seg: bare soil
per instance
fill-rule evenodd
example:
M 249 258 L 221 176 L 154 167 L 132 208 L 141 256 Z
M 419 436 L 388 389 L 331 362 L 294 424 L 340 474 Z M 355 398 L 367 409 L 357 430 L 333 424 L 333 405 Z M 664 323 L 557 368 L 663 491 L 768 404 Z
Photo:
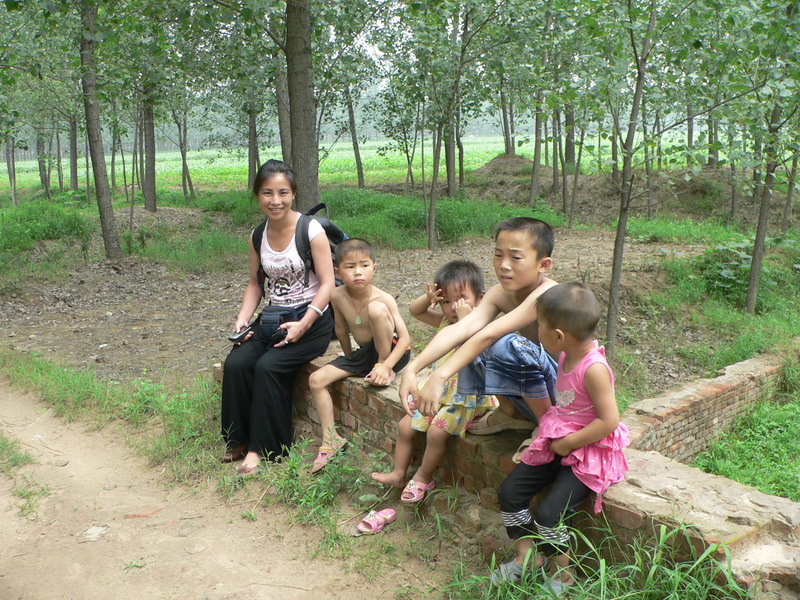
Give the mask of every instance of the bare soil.
M 215 491 L 170 487 L 162 474 L 126 449 L 125 435 L 113 425 L 99 431 L 55 418 L 42 401 L 12 390 L 6 381 L 0 381 L 0 427 L 37 459 L 14 479 L 0 478 L 0 536 L 0 598 L 33 600 L 57 598 L 207 598 L 211 599 L 390 598 L 404 585 L 420 591 L 440 585 L 452 572 L 453 550 L 444 551 L 425 563 L 400 555 L 390 568 L 383 560 L 376 580 L 365 575 L 365 568 L 353 568 L 357 557 L 337 559 L 309 558 L 321 535 L 312 528 L 292 525 L 284 507 L 258 505 L 258 494 L 245 492 L 227 504 Z M 112 380 L 147 379 L 178 385 L 196 376 L 205 376 L 230 348 L 225 336 L 231 330 L 244 289 L 247 266 L 244 256 L 223 272 L 177 273 L 166 266 L 133 257 L 117 262 L 90 262 L 65 273 L 54 273 L 48 282 L 20 282 L 13 294 L 0 295 L 4 345 L 19 351 L 34 351 L 59 364 L 78 368 L 93 367 L 98 376 Z M 667 255 L 696 253 L 702 249 L 668 244 L 627 244 L 622 294 L 622 347 L 648 358 L 645 387 L 656 393 L 701 374 L 670 351 L 671 342 L 690 334 L 670 322 L 655 322 L 639 309 L 639 298 L 664 284 L 660 264 Z M 379 248 L 377 285 L 395 295 L 402 308 L 422 291 L 438 266 L 455 257 L 473 260 L 483 268 L 488 285 L 494 282 L 491 238 L 466 240 L 437 250 L 394 251 Z M 612 230 L 557 229 L 552 277 L 561 281 L 582 279 L 606 302 L 614 237 Z M 137 208 L 133 217 L 137 227 L 159 225 L 191 233 L 204 217 L 199 210 L 163 208 L 153 215 Z M 36 482 L 50 489 L 31 516 L 21 516 L 14 489 L 26 481 Z M 365 540 L 364 544 L 393 544 L 405 539 L 405 525 L 397 524 L 381 538 Z M 591 221 L 608 221 L 608 208 L 584 198 L 585 214 L 598 213 Z M 409 321 L 415 345 L 423 344 L 430 334 Z M 253 510 L 257 521 L 242 519 L 242 512 Z M 220 227 L 228 227 L 225 216 L 214 216 Z M 127 222 L 128 212 L 119 212 L 119 223 Z M 401 519 L 411 522 L 414 514 L 404 513 Z

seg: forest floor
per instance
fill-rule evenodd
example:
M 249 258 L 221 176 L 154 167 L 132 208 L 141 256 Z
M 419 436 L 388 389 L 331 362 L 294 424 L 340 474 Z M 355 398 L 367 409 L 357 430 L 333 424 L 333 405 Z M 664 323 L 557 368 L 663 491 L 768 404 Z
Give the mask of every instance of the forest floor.
M 446 546 L 424 563 L 413 556 L 399 557 L 394 566 L 371 576 L 355 564 L 370 552 L 337 559 L 311 556 L 321 534 L 313 528 L 292 525 L 288 511 L 277 503 L 266 508 L 247 489 L 228 502 L 206 484 L 194 489 L 171 486 L 164 475 L 126 448 L 123 432 L 113 424 L 99 430 L 77 422 L 67 423 L 55 417 L 42 401 L 14 390 L 0 379 L 0 428 L 37 459 L 14 479 L 0 479 L 0 538 L 0 598 L 35 600 L 57 598 L 157 598 L 250 599 L 422 597 L 422 592 L 405 596 L 400 589 L 435 589 L 451 576 L 456 549 Z M 236 316 L 246 280 L 247 264 L 243 257 L 221 273 L 178 274 L 165 266 L 131 256 L 115 264 L 105 261 L 84 264 L 67 273 L 56 273 L 48 283 L 20 282 L 14 294 L 0 295 L 4 332 L 1 343 L 16 350 L 38 352 L 43 358 L 68 367 L 94 369 L 99 377 L 121 382 L 140 378 L 176 386 L 206 375 L 230 348 L 226 338 Z M 654 322 L 637 301 L 665 284 L 661 263 L 668 256 L 697 254 L 703 249 L 678 244 L 627 244 L 621 296 L 622 347 L 645 358 L 647 391 L 660 392 L 703 374 L 670 351 L 677 341 L 710 333 L 688 331 L 669 321 Z M 483 268 L 488 286 L 494 283 L 491 238 L 466 240 L 437 249 L 396 252 L 379 248 L 376 285 L 394 295 L 404 312 L 442 263 L 454 258 L 472 259 Z M 552 277 L 560 281 L 581 279 L 594 289 L 602 303 L 606 303 L 614 238 L 613 229 L 557 229 Z M 138 208 L 133 216 L 137 226 L 160 224 L 176 231 L 193 231 L 205 216 L 197 209 L 160 208 L 154 215 Z M 21 516 L 19 481 L 35 482 L 49 490 L 32 515 Z M 400 543 L 406 528 L 401 523 L 385 534 L 383 544 Z M 431 334 L 408 321 L 417 348 Z M 242 519 L 242 511 L 253 509 L 258 520 Z M 589 198 L 584 203 L 599 212 L 600 203 Z M 478 548 L 465 550 L 475 560 Z M 127 210 L 119 215 L 120 222 L 127 222 Z

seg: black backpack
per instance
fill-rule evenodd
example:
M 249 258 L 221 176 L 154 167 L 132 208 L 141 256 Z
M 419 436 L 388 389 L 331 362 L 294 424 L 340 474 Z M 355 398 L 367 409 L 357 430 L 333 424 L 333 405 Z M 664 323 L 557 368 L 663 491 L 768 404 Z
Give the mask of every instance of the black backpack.
M 319 203 L 313 207 L 306 213 L 301 215 L 297 223 L 295 235 L 295 242 L 298 253 L 304 262 L 305 269 L 304 286 L 308 287 L 310 270 L 314 270 L 314 266 L 308 233 L 309 220 L 313 219 L 318 221 L 322 226 L 329 240 L 332 257 L 338 244 L 349 238 L 342 229 L 327 217 L 320 216 L 315 213 L 323 209 L 328 213 L 326 203 Z M 252 231 L 252 240 L 254 248 L 259 255 L 267 221 L 265 220 Z M 262 297 L 265 293 L 264 286 L 266 275 L 261 265 L 258 272 L 258 282 L 262 292 Z

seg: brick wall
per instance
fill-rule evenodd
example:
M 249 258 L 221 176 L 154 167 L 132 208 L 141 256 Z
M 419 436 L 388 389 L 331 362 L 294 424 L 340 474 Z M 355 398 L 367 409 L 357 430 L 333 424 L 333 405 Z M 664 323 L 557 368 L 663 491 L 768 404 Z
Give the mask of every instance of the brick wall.
M 789 598 L 800 585 L 800 549 L 796 540 L 800 537 L 800 503 L 762 494 L 747 486 L 701 472 L 687 464 L 751 405 L 773 394 L 779 382 L 781 360 L 773 356 L 761 356 L 724 368 L 714 379 L 700 379 L 680 389 L 631 404 L 621 418 L 631 430 L 632 443 L 626 454 L 631 468 L 624 481 L 611 487 L 604 496 L 604 513 L 597 518 L 604 520 L 622 545 L 654 533 L 660 524 L 672 528 L 686 526 L 685 536 L 675 536 L 686 549 L 690 544 L 699 553 L 713 544 L 722 544 L 731 550 L 733 571 L 739 581 L 752 589 L 766 586 L 781 590 L 775 598 Z M 484 555 L 501 554 L 509 548 L 497 507 L 496 489 L 514 466 L 510 459 L 526 432 L 508 431 L 488 436 L 473 436 L 453 440 L 435 477 L 442 484 L 456 484 L 461 494 L 460 508 L 453 516 L 469 541 L 479 546 Z M 402 416 L 396 384 L 380 391 L 356 379 L 336 383 L 333 393 L 336 420 L 344 436 L 360 435 L 365 450 L 393 453 L 398 421 Z M 314 434 L 319 435 L 319 422 L 309 399 L 308 374 L 331 360 L 333 353 L 311 362 L 300 375 L 294 403 L 301 416 L 313 423 Z M 574 525 L 592 537 L 591 497 Z M 424 436 L 418 435 L 412 469 L 418 464 L 424 445 Z M 433 503 L 440 512 L 450 510 L 445 497 L 434 496 Z M 720 549 L 719 559 L 726 558 Z
M 722 369 L 717 378 L 697 380 L 680 389 L 631 404 L 622 417 L 632 434 L 631 448 L 646 451 L 655 451 L 669 458 L 686 463 L 692 460 L 756 402 L 773 394 L 780 378 L 780 365 L 775 356 L 760 356 Z

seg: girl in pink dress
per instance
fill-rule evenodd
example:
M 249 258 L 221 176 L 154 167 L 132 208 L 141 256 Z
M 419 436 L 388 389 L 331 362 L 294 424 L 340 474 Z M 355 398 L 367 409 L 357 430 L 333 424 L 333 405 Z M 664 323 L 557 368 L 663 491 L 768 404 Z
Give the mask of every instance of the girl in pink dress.
M 593 511 L 600 512 L 602 494 L 611 484 L 621 481 L 628 466 L 622 449 L 629 444 L 629 431 L 620 421 L 614 391 L 614 377 L 601 348 L 593 337 L 602 310 L 592 292 L 579 281 L 553 286 L 541 295 L 536 304 L 540 341 L 547 351 L 558 358 L 557 393 L 556 403 L 540 418 L 537 436 L 522 456 L 521 462 L 500 486 L 498 493 L 503 522 L 509 536 L 514 541 L 515 559 L 499 566 L 492 575 L 492 583 L 519 580 L 526 562 L 530 568 L 546 568 L 548 585 L 559 596 L 574 580 L 574 574 L 570 568 L 568 525 L 577 507 L 594 491 L 597 495 Z M 551 483 L 551 488 L 541 500 L 533 517 L 530 508 L 530 500 Z M 539 539 L 538 552 L 528 556 L 534 547 L 533 534 Z

